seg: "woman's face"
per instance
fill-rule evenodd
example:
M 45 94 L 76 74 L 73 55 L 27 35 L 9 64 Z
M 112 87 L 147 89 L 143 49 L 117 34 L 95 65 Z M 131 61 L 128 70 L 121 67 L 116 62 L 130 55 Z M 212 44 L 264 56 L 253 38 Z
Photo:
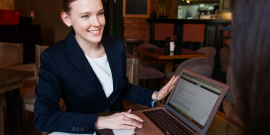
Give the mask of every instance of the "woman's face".
M 97 43 L 101 41 L 102 36 L 104 28 L 106 22 L 105 19 L 103 6 L 101 0 L 76 0 L 70 4 L 71 9 L 69 14 L 67 16 L 66 21 L 63 19 L 65 23 L 68 25 L 72 25 L 74 29 L 76 34 L 76 38 L 78 43 Z M 63 18 L 63 14 L 62 17 Z

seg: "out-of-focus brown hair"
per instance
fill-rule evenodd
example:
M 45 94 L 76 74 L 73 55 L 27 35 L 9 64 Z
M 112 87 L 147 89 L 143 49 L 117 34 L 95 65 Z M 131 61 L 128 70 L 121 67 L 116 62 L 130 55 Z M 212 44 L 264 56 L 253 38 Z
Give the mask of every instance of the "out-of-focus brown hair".
M 232 38 L 232 54 L 231 52 L 232 71 L 235 82 L 235 108 L 239 116 L 245 125 L 245 134 L 270 134 L 269 126 L 270 124 L 270 14 L 269 16 L 270 10 L 270 0 L 235 0 L 233 9 Z
M 69 14 L 70 9 L 71 11 L 70 3 L 71 3 L 73 2 L 77 0 L 62 0 L 62 10 L 67 13 Z

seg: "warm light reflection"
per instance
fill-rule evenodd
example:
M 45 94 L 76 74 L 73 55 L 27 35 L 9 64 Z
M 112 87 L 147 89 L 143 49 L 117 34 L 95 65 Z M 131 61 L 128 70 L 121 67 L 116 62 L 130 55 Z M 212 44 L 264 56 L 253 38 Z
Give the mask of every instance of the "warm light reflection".
M 185 2 L 190 3 L 190 1 L 188 0 Z

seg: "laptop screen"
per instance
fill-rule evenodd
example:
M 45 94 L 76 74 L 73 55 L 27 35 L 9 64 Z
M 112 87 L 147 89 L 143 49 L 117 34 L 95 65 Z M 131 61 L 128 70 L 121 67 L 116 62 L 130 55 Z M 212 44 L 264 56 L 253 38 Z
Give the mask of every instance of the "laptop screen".
M 196 77 L 191 75 L 184 72 L 179 80 L 178 84 L 175 88 L 174 92 L 169 100 L 168 105 L 169 106 L 177 112 L 193 123 L 201 129 L 203 129 L 209 116 L 217 101 L 223 89 L 223 88 Z

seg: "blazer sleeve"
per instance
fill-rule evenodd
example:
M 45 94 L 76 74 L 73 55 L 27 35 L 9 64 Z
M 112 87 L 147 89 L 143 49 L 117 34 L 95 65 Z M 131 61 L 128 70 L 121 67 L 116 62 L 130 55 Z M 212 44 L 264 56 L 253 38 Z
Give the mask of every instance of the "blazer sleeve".
M 152 95 L 155 91 L 131 84 L 128 79 L 126 75 L 126 51 L 125 46 L 122 40 L 121 42 L 121 56 L 123 60 L 123 66 L 125 70 L 122 71 L 124 77 L 125 82 L 124 83 L 124 87 L 122 91 L 121 96 L 122 98 L 136 103 L 151 107 L 153 107 L 151 102 L 153 101 L 152 99 Z
M 60 70 L 56 61 L 48 52 L 45 51 L 41 53 L 40 60 L 41 63 L 39 76 L 39 80 L 35 90 L 36 95 L 36 99 L 34 107 L 35 118 L 34 119 L 34 125 L 38 130 L 43 131 L 52 132 L 57 131 L 71 133 L 85 133 L 92 134 L 94 131 L 94 126 L 97 119 L 97 115 L 86 114 L 75 112 L 66 112 L 60 111 L 59 101 L 62 95 L 62 86 L 60 78 Z

